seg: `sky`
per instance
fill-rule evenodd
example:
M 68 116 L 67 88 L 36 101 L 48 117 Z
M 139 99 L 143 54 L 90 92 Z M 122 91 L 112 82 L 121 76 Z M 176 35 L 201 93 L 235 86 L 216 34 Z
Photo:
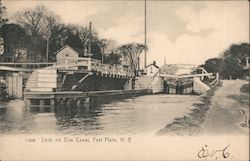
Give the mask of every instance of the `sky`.
M 238 44 L 244 42 L 249 43 L 249 1 L 157 1 L 147 1 L 147 44 L 148 48 L 147 57 L 147 64 L 151 63 L 155 60 L 158 65 L 163 65 L 165 56 L 167 64 L 202 64 L 206 60 L 210 58 L 217 57 L 232 44 Z M 113 39 L 120 45 L 132 42 L 144 43 L 144 1 L 133 0 L 127 1 L 111 0 L 113 1 L 101 0 L 88 1 L 80 0 L 73 0 L 69 1 L 63 0 L 43 1 L 35 0 L 31 1 L 21 0 L 2 0 L 7 9 L 7 16 L 14 20 L 14 14 L 18 11 L 28 8 L 33 8 L 39 5 L 44 5 L 56 14 L 60 16 L 62 22 L 87 26 L 90 20 L 94 28 L 100 38 Z M 141 59 L 143 64 L 143 53 Z

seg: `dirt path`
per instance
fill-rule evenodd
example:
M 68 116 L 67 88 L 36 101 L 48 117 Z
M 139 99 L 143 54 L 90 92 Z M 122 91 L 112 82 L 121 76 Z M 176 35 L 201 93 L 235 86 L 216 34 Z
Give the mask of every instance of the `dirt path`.
M 242 108 L 238 101 L 231 98 L 230 97 L 230 96 L 235 95 L 240 95 L 240 87 L 247 82 L 242 80 L 224 80 L 223 83 L 222 87 L 219 88 L 211 99 L 211 103 L 209 111 L 206 117 L 204 122 L 201 125 L 201 126 L 205 133 L 214 134 L 226 134 L 231 133 L 229 134 L 238 133 L 248 133 L 248 128 L 242 128 L 239 123 L 243 122 L 244 117 L 242 113 Z M 249 106 L 248 109 L 249 111 Z

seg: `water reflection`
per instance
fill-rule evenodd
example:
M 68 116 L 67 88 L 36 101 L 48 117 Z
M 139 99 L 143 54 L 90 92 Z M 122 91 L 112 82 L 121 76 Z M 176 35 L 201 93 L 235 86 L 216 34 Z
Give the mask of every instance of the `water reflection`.
M 94 130 L 103 130 L 103 128 L 100 123 L 99 118 L 100 117 L 103 115 L 100 110 L 99 110 L 95 108 L 94 107 L 90 109 L 89 107 L 79 106 L 81 107 L 72 106 L 70 107 L 57 107 L 55 110 L 55 116 L 57 120 L 57 124 L 59 128 L 58 130 L 64 131 L 64 132 L 73 134 L 72 133 L 72 132 L 76 134 L 81 133 L 81 131 L 85 131 L 85 134 L 90 134 L 88 133 Z
M 88 135 L 111 134 L 129 134 L 152 133 L 156 133 L 159 129 L 163 128 L 166 124 L 171 122 L 174 118 L 183 116 L 185 114 L 192 108 L 192 103 L 197 100 L 198 96 L 191 96 L 151 95 L 149 96 L 143 96 L 130 99 L 126 99 L 95 107 L 73 106 L 66 107 L 64 106 L 55 106 L 57 107 L 49 106 L 34 106 L 28 107 L 24 105 L 22 101 L 19 100 L 11 101 L 7 103 L 1 103 L 0 112 L 0 134 L 17 134 L 21 133 L 36 134 L 83 134 Z

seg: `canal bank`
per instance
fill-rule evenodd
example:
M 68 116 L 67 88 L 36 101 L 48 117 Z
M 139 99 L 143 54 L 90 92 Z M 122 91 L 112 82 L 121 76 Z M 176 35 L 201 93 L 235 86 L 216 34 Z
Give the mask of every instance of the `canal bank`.
M 212 134 L 216 134 L 238 133 L 245 134 L 249 132 L 249 123 L 247 126 L 247 122 L 249 122 L 249 89 L 247 93 L 242 93 L 246 89 L 241 89 L 249 82 L 242 80 L 223 80 L 221 84 L 210 90 L 205 94 L 201 95 L 199 98 L 200 102 L 192 104 L 195 108 L 191 110 L 188 114 L 176 119 L 171 123 L 167 125 L 156 134 L 161 135 L 165 134 L 169 135 L 191 135 Z
M 175 118 L 173 122 L 169 124 L 166 125 L 163 129 L 159 130 L 157 134 L 160 135 L 166 134 L 175 135 L 190 135 L 199 134 L 202 132 L 201 123 L 203 123 L 205 119 L 207 113 L 209 109 L 209 107 L 211 103 L 211 99 L 214 95 L 215 91 L 222 85 L 220 84 L 217 85 L 217 86 L 211 89 L 204 94 L 199 96 L 199 97 L 198 101 L 192 104 L 192 105 L 194 108 L 190 110 L 191 111 L 182 117 L 176 118 Z

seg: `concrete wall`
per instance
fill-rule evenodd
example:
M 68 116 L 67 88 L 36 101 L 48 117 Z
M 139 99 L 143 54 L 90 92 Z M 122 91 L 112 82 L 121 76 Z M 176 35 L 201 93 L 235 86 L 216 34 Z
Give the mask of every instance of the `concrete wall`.
M 203 83 L 200 79 L 201 78 L 195 77 L 193 79 L 193 91 L 198 94 L 202 94 L 209 90 L 211 88 L 209 86 Z
M 124 90 L 131 90 L 132 88 L 132 80 L 130 79 L 128 80 L 127 80 L 124 86 Z
M 136 77 L 135 84 L 135 89 L 142 89 L 151 88 L 151 82 L 153 81 L 153 77 L 151 76 L 142 76 L 140 77 Z
M 162 93 L 164 90 L 164 82 L 163 78 L 159 77 L 154 77 L 154 78 L 151 84 L 152 92 L 155 93 Z
M 164 82 L 163 78 L 159 77 L 145 76 L 141 76 L 143 77 L 137 77 L 135 83 L 135 89 L 152 89 L 152 92 L 155 93 L 162 93 L 164 90 Z

